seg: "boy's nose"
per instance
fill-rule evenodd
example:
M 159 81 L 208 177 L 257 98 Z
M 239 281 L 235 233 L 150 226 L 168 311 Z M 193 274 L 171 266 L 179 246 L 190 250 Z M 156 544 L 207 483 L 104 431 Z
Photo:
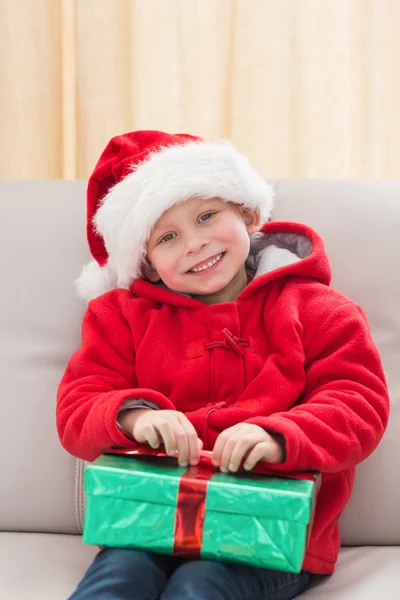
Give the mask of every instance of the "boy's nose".
M 189 234 L 186 241 L 185 250 L 187 255 L 198 252 L 202 249 L 207 246 L 209 242 L 205 239 L 202 237 L 190 235 Z

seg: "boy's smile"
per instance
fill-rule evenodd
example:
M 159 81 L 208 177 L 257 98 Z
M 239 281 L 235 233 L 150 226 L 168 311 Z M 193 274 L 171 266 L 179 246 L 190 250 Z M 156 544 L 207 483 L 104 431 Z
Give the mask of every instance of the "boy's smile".
M 187 272 L 199 275 L 206 272 L 211 270 L 219 264 L 224 256 L 225 252 L 216 255 L 201 263 L 199 263 L 194 267 Z
M 177 292 L 189 294 L 207 304 L 226 302 L 235 300 L 246 284 L 245 262 L 249 253 L 250 243 L 249 236 L 259 229 L 259 216 L 252 210 L 239 207 L 232 203 L 217 198 L 207 199 L 194 197 L 175 205 L 165 212 L 156 223 L 147 245 L 147 264 L 143 272 L 149 280 L 154 282 L 161 279 L 167 287 Z

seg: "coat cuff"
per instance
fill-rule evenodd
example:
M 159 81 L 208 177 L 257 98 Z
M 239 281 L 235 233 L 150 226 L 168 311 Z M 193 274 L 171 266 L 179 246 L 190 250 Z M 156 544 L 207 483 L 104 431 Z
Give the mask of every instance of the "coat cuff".
M 144 402 L 149 405 L 149 409 L 153 405 L 160 409 L 176 410 L 173 403 L 161 393 L 151 390 L 140 389 L 136 390 L 130 390 L 131 397 L 136 391 L 139 397 L 137 399 L 130 397 L 124 397 L 118 402 L 110 406 L 105 415 L 105 422 L 108 433 L 113 443 L 114 444 L 121 447 L 126 447 L 129 442 L 132 444 L 133 442 L 130 438 L 126 436 L 119 425 L 117 420 L 122 407 L 133 400 L 134 401 Z M 148 399 L 144 399 L 143 396 L 148 396 Z
M 160 410 L 159 406 L 151 402 L 140 399 L 129 399 L 125 400 L 120 408 L 116 419 L 117 427 L 122 431 L 121 425 L 119 421 L 119 418 L 124 411 L 133 409 L 138 408 L 145 408 L 151 410 Z

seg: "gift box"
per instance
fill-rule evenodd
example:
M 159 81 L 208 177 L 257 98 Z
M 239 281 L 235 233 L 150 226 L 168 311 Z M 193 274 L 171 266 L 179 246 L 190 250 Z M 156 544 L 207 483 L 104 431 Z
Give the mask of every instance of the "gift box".
M 103 455 L 87 467 L 85 477 L 86 508 L 83 539 L 85 543 L 111 547 L 133 548 L 184 557 L 190 559 L 205 559 L 240 562 L 271 569 L 299 572 L 302 566 L 312 520 L 319 479 L 316 474 L 309 473 L 278 476 L 260 463 L 252 473 L 223 474 L 211 466 L 211 453 L 202 452 L 200 464 L 196 467 L 180 468 L 176 460 L 156 451 L 149 455 L 138 449 Z

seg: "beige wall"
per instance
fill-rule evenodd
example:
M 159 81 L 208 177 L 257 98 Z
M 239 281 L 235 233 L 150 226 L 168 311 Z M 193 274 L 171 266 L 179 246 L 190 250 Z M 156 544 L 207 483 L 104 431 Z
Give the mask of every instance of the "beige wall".
M 399 178 L 400 174 L 400 0 L 0 0 L 0 178 L 86 178 L 110 137 L 129 130 L 148 128 L 199 134 L 209 138 L 230 137 L 269 178 L 316 177 Z

